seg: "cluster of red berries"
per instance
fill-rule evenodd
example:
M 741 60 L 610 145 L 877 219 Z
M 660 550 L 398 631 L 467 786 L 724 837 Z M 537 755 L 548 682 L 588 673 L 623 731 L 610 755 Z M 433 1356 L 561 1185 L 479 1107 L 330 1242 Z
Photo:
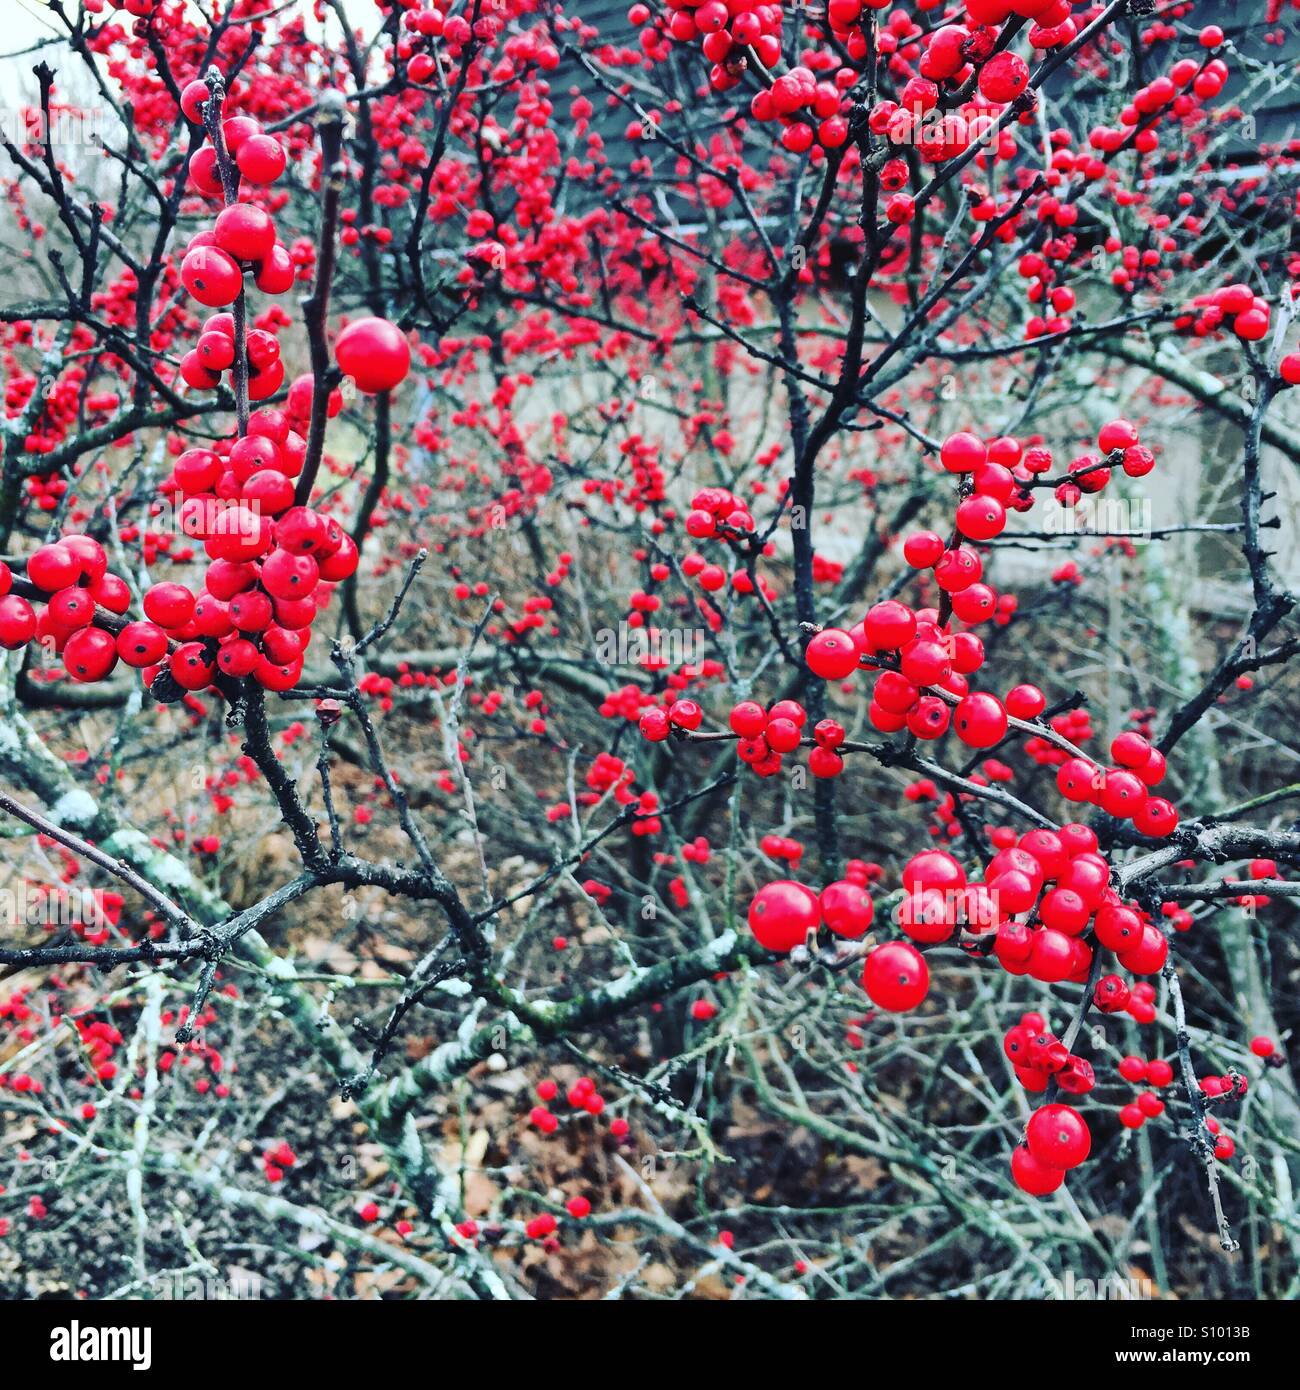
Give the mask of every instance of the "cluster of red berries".
M 281 1141 L 277 1146 L 263 1150 L 262 1158 L 264 1175 L 268 1183 L 277 1183 L 283 1180 L 286 1171 L 294 1166 L 297 1161 L 297 1155 L 287 1142 Z
M 798 65 L 777 77 L 770 87 L 759 91 L 751 100 L 750 112 L 759 122 L 778 122 L 782 126 L 781 145 L 793 154 L 803 154 L 816 147 L 819 154 L 843 146 L 848 138 L 848 124 L 842 112 L 847 106 L 845 91 L 856 81 L 856 74 L 849 68 L 840 68 L 832 81 L 820 80 L 808 66 Z
M 1112 468 L 1118 464 L 1128 477 L 1142 477 L 1153 470 L 1156 460 L 1152 451 L 1140 443 L 1138 430 L 1130 421 L 1121 418 L 1108 422 L 1098 433 L 1099 456 L 1091 453 L 1077 456 L 1068 466 L 1069 478 L 1058 485 L 1054 495 L 1063 508 L 1077 505 L 1083 493 L 1094 494 L 1103 491 L 1112 480 Z
M 1017 1078 L 1028 1092 L 1039 1093 L 1045 1091 L 1053 1077 L 1061 1090 L 1074 1095 L 1088 1094 L 1096 1085 L 1093 1067 L 1085 1058 L 1071 1053 L 1064 1043 L 1051 1032 L 1043 1015 L 1037 1011 L 1023 1014 L 1019 1023 L 1005 1033 L 1003 1046 L 1005 1055 L 1011 1062 Z
M 1058 766 L 1056 778 L 1058 789 L 1066 800 L 1073 803 L 1091 803 L 1115 818 L 1130 820 L 1139 832 L 1158 838 L 1167 838 L 1179 824 L 1178 812 L 1168 799 L 1150 794 L 1166 775 L 1166 759 L 1142 734 L 1127 729 L 1112 740 L 1110 754 L 1115 766 L 1107 770 L 1080 756 L 1068 757 Z
M 332 585 L 353 575 L 358 563 L 357 545 L 336 520 L 312 508 L 294 505 L 293 477 L 302 469 L 302 441 L 287 412 L 264 408 L 250 418 L 247 433 L 230 445 L 224 458 L 213 449 L 188 449 L 176 460 L 169 486 L 183 497 L 180 514 L 187 533 L 202 541 L 209 560 L 201 595 L 176 582 L 156 584 L 144 596 L 145 620 L 129 623 L 119 635 L 119 653 L 128 664 L 143 668 L 150 684 L 165 656 L 172 677 L 183 690 L 198 690 L 211 683 L 216 669 L 233 678 L 251 676 L 268 689 L 285 690 L 296 684 L 316 616 L 329 599 Z
M 751 901 L 748 914 L 749 925 L 756 939 L 765 949 L 784 954 L 805 943 L 823 925 L 837 936 L 855 941 L 865 935 L 874 920 L 874 905 L 861 874 L 830 883 L 820 893 L 794 880 L 777 880 L 762 887 Z
M 753 517 L 743 503 L 729 490 L 719 487 L 711 487 L 697 491 L 691 499 L 691 508 L 685 520 L 685 528 L 688 534 L 697 539 L 719 538 L 734 541 L 747 537 L 754 531 Z
M 396 57 L 406 63 L 405 73 L 408 80 L 417 84 L 427 83 L 436 75 L 438 68 L 430 41 L 443 36 L 446 20 L 443 10 L 431 8 L 407 8 L 402 17 L 403 34 L 396 44 Z
M 93 682 L 105 678 L 117 663 L 117 647 L 112 633 L 94 622 L 99 608 L 114 616 L 125 613 L 130 603 L 130 591 L 125 581 L 108 570 L 108 558 L 101 544 L 85 535 L 70 535 L 36 549 L 26 560 L 27 580 L 45 606 L 38 617 L 29 600 L 13 592 L 10 570 L 0 562 L 0 646 L 16 650 L 35 640 L 62 657 L 67 674 L 77 682 Z
M 1093 1005 L 1103 1014 L 1127 1013 L 1137 1023 L 1145 1025 L 1153 1022 L 1156 1016 L 1154 987 L 1144 981 L 1136 981 L 1130 984 L 1116 974 L 1108 974 L 1099 978 L 1094 988 Z
M 277 237 L 274 221 L 265 209 L 251 202 L 231 201 L 216 217 L 212 226 L 199 231 L 188 242 L 180 270 L 181 280 L 188 292 L 205 307 L 221 309 L 234 305 L 244 291 L 244 274 L 251 273 L 258 288 L 269 295 L 283 294 L 294 285 L 296 271 L 290 252 Z M 232 116 L 221 122 L 221 141 L 241 180 L 260 187 L 274 183 L 285 170 L 286 156 L 280 143 L 249 116 Z M 208 320 L 195 348 L 183 357 L 180 371 L 185 382 L 196 389 L 216 388 L 226 370 L 234 370 L 237 349 L 233 315 L 219 313 Z M 285 374 L 275 334 L 259 328 L 248 335 L 245 349 L 249 399 L 263 401 L 280 389 Z M 217 149 L 209 141 L 191 155 L 189 171 L 191 185 L 205 197 L 218 199 L 227 195 L 221 176 L 222 165 Z M 210 102 L 215 99 L 205 81 L 195 79 L 182 92 L 182 110 L 193 124 L 202 125 Z
M 704 55 L 713 65 L 709 74 L 710 86 L 717 91 L 725 91 L 737 85 L 748 66 L 751 54 L 765 73 L 777 66 L 781 58 L 782 7 L 774 3 L 756 3 L 752 0 L 669 0 L 669 16 L 643 35 L 643 47 L 651 48 L 660 30 L 671 40 L 684 44 L 700 41 Z M 648 25 L 654 17 L 649 6 L 638 2 L 628 12 L 629 21 L 638 28 Z
M 1173 326 L 1176 332 L 1198 338 L 1207 337 L 1224 328 L 1230 329 L 1241 341 L 1255 342 L 1267 337 L 1271 326 L 1271 310 L 1269 304 L 1243 283 L 1233 283 L 1195 297 L 1187 308 L 1174 319 Z
M 558 1128 L 559 1118 L 547 1107 L 559 1095 L 559 1083 L 548 1077 L 537 1086 L 537 1095 L 541 1103 L 530 1111 L 530 1123 L 544 1134 L 551 1134 Z M 566 1099 L 571 1108 L 584 1111 L 592 1115 L 599 1115 L 604 1111 L 606 1101 L 597 1089 L 594 1080 L 586 1075 L 577 1079 L 566 1093 Z

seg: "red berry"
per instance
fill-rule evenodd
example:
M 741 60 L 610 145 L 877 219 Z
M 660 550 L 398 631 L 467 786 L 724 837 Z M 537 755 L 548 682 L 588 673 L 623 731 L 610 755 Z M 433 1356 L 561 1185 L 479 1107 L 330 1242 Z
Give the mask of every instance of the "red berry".
M 221 307 L 235 302 L 242 288 L 242 275 L 237 264 L 225 250 L 214 246 L 199 246 L 187 253 L 181 265 L 181 279 L 189 293 L 201 303 L 210 307 Z
M 10 650 L 21 648 L 31 640 L 36 630 L 36 615 L 30 603 L 20 595 L 8 594 L 0 598 L 0 646 Z
M 187 587 L 179 583 L 163 582 L 152 586 L 144 595 L 143 606 L 146 616 L 162 628 L 174 630 L 184 627 L 193 617 L 195 606 L 195 597 Z
M 806 650 L 807 665 L 814 674 L 825 680 L 839 680 L 851 674 L 858 668 L 858 651 L 851 635 L 842 629 L 828 628 L 817 634 L 810 641 Z
M 993 695 L 983 692 L 976 692 L 963 698 L 956 706 L 953 716 L 953 726 L 960 740 L 973 748 L 988 748 L 994 746 L 1005 736 L 1008 727 L 1006 711 L 999 700 Z
M 837 935 L 851 939 L 861 938 L 871 926 L 874 915 L 874 907 L 871 897 L 860 885 L 846 880 L 840 880 L 830 884 L 822 890 L 819 900 L 822 919 L 827 927 Z
M 1064 1170 L 1044 1163 L 1035 1156 L 1027 1146 L 1021 1144 L 1013 1152 L 1011 1162 L 1012 1176 L 1018 1187 L 1030 1195 L 1041 1196 L 1050 1194 L 1060 1188 L 1064 1181 Z
M 376 317 L 366 317 L 349 324 L 339 336 L 335 355 L 340 369 L 354 380 L 361 391 L 373 394 L 393 389 L 406 377 L 410 366 L 410 347 L 404 334 L 392 322 Z
M 217 217 L 214 228 L 217 245 L 230 256 L 240 261 L 260 262 L 275 244 L 275 227 L 270 215 L 263 209 L 248 203 L 236 203 L 224 209 Z
M 792 880 L 778 880 L 763 886 L 751 901 L 748 914 L 749 927 L 761 946 L 775 952 L 786 953 L 804 942 L 811 931 L 815 931 L 821 919 L 818 897 L 806 886 Z
M 282 146 L 272 135 L 261 134 L 249 138 L 241 145 L 235 160 L 243 177 L 256 184 L 270 184 L 280 177 L 286 166 L 286 157 Z
M 92 682 L 100 680 L 109 674 L 116 664 L 118 657 L 116 642 L 112 635 L 103 629 L 95 627 L 83 627 L 69 638 L 63 653 L 63 659 L 66 670 L 75 682 Z
M 1081 1115 L 1071 1107 L 1063 1104 L 1051 1104 L 1042 1107 L 1031 1116 L 1026 1132 L 1026 1142 L 1030 1151 L 1040 1162 L 1056 1168 L 1067 1169 L 1077 1166 L 1087 1158 L 1091 1144 L 1090 1132 Z
M 908 943 L 894 941 L 878 946 L 869 953 L 864 964 L 863 987 L 876 1006 L 891 1012 L 906 1012 L 918 1006 L 929 991 L 929 970 L 921 953 Z
M 27 576 L 31 583 L 46 593 L 52 593 L 75 584 L 81 576 L 81 566 L 74 552 L 61 543 L 40 546 L 27 558 Z

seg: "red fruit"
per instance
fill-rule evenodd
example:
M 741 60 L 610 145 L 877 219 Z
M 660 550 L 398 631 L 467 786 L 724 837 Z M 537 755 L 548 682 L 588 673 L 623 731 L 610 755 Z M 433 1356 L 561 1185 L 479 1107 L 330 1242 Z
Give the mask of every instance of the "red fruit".
M 172 653 L 168 662 L 169 669 L 177 684 L 187 691 L 201 690 L 211 683 L 214 672 L 214 665 L 208 658 L 206 644 L 198 642 L 186 642 L 177 647 Z
M 838 680 L 848 676 L 858 668 L 858 652 L 852 637 L 848 632 L 828 627 L 811 639 L 806 650 L 807 665 L 814 674 L 825 680 Z
M 1169 1085 L 1173 1079 L 1173 1068 L 1164 1059 L 1155 1059 L 1147 1064 L 1147 1079 L 1154 1087 L 1163 1087 Z
M 262 134 L 250 137 L 241 144 L 235 161 L 243 177 L 256 184 L 269 184 L 279 178 L 286 166 L 286 157 L 282 146 L 273 136 Z
M 1020 1145 L 1012 1152 L 1011 1167 L 1013 1179 L 1019 1188 L 1030 1195 L 1037 1196 L 1047 1195 L 1059 1189 L 1064 1181 L 1065 1173 L 1063 1169 L 1043 1163 L 1024 1145 Z
M 923 851 L 913 856 L 904 867 L 902 875 L 903 886 L 910 893 L 933 889 L 951 893 L 965 886 L 967 881 L 965 871 L 957 860 L 944 850 L 935 849 Z
M 957 526 L 963 535 L 975 541 L 985 541 L 997 536 L 1004 530 L 1006 523 L 1006 511 L 1002 504 L 993 497 L 977 493 L 963 500 L 957 508 L 956 515 Z
M 844 765 L 843 758 L 833 749 L 820 745 L 811 750 L 808 760 L 809 771 L 816 777 L 825 778 L 838 777 L 843 771 Z
M 980 580 L 982 573 L 982 562 L 974 552 L 964 546 L 946 550 L 934 568 L 935 579 L 941 589 L 949 593 L 957 593 Z
M 173 466 L 173 475 L 182 493 L 193 495 L 211 492 L 215 487 L 223 471 L 222 461 L 213 451 L 205 449 L 190 449 L 180 455 Z
M 916 632 L 916 618 L 911 609 L 897 600 L 886 600 L 873 606 L 867 613 L 864 620 L 864 630 L 872 650 L 895 650 L 911 640 Z
M 1120 976 L 1109 973 L 1098 980 L 1094 989 L 1094 1004 L 1100 1012 L 1108 1014 L 1116 1013 L 1125 1009 L 1130 1001 L 1131 993 L 1128 987 Z
M 978 82 L 980 92 L 990 101 L 1006 104 L 1014 100 L 1027 88 L 1029 80 L 1029 69 L 1024 59 L 1008 50 L 994 55 L 984 63 L 980 70 Z
M 171 630 L 182 628 L 194 615 L 195 597 L 187 587 L 179 583 L 163 582 L 152 586 L 144 595 L 143 606 L 146 616 L 161 627 Z
M 1074 972 L 1076 962 L 1072 938 L 1060 931 L 1045 926 L 1034 934 L 1031 952 L 1028 962 L 1028 972 L 1032 978 L 1047 983 L 1055 983 L 1069 979 Z
M 952 936 L 956 923 L 955 904 L 951 903 L 945 893 L 936 890 L 914 891 L 899 904 L 897 916 L 900 927 L 914 941 L 930 944 L 946 941 Z
M 1119 954 L 1118 959 L 1125 969 L 1136 975 L 1150 975 L 1159 972 L 1164 965 L 1168 955 L 1168 940 L 1156 926 L 1149 924 L 1144 927 L 1142 937 L 1137 946 Z
M 206 637 L 221 638 L 231 633 L 234 628 L 229 615 L 228 605 L 209 593 L 204 593 L 197 597 L 192 621 L 193 635 Z
M 63 538 L 57 543 L 73 554 L 79 563 L 82 577 L 93 583 L 103 578 L 107 571 L 108 562 L 106 553 L 101 545 L 91 537 L 80 534 L 72 534 Z
M 1171 803 L 1164 798 L 1150 797 L 1133 817 L 1133 825 L 1140 833 L 1157 838 L 1164 838 L 1171 834 L 1177 826 L 1179 817 Z
M 1042 1107 L 1031 1116 L 1026 1132 L 1026 1142 L 1031 1154 L 1043 1164 L 1059 1169 L 1069 1169 L 1079 1165 L 1087 1158 L 1091 1145 L 1090 1131 L 1082 1116 L 1071 1107 L 1063 1104 L 1051 1104 Z
M 271 250 L 275 243 L 275 227 L 270 215 L 263 209 L 248 203 L 236 203 L 224 209 L 216 218 L 214 232 L 218 246 L 236 260 L 260 262 Z
M 252 674 L 260 659 L 260 654 L 254 644 L 246 639 L 236 637 L 222 644 L 217 656 L 217 665 L 228 676 L 239 678 Z
M 281 665 L 287 665 L 300 658 L 305 650 L 304 638 L 310 636 L 301 632 L 283 628 L 275 623 L 263 629 L 260 638 L 262 650 L 271 662 Z
M 1124 770 L 1113 770 L 1106 773 L 1101 796 L 1101 806 L 1108 814 L 1125 819 L 1133 818 L 1147 801 L 1147 792 L 1143 783 L 1134 773 Z
M 148 621 L 137 621 L 126 624 L 118 634 L 116 642 L 118 654 L 127 665 L 139 668 L 159 664 L 167 653 L 168 641 L 166 633 L 156 623 Z
M 14 594 L 7 594 L 0 598 L 0 647 L 10 650 L 15 650 L 26 645 L 35 636 L 37 621 L 35 611 L 25 598 Z
M 669 720 L 672 725 L 690 731 L 698 729 L 703 719 L 703 709 L 696 701 L 689 699 L 679 699 L 673 703 L 669 710 Z
M 181 111 L 191 123 L 198 125 L 203 123 L 203 109 L 210 96 L 210 91 L 205 82 L 199 79 L 188 82 L 181 92 Z
M 221 307 L 235 302 L 242 288 L 242 275 L 237 264 L 226 251 L 218 247 L 201 246 L 189 251 L 182 262 L 181 277 L 186 288 L 195 299 L 208 307 Z
M 50 621 L 69 633 L 90 623 L 94 615 L 94 602 L 87 590 L 74 585 L 56 592 L 49 601 L 48 610 Z
M 1071 802 L 1091 801 L 1095 790 L 1104 785 L 1104 775 L 1098 767 L 1080 758 L 1070 758 L 1057 769 L 1057 786 L 1061 794 Z
M 753 739 L 762 734 L 767 724 L 767 714 L 761 705 L 753 701 L 742 701 L 733 707 L 729 717 L 729 725 L 732 731 L 742 738 Z
M 951 472 L 969 472 L 985 462 L 987 457 L 986 446 L 979 437 L 968 432 L 959 432 L 948 437 L 941 446 L 940 459 L 944 468 Z
M 1142 939 L 1143 924 L 1136 911 L 1120 904 L 1109 903 L 1102 906 L 1097 911 L 1094 928 L 1097 941 L 1107 949 L 1117 953 L 1129 950 L 1139 945 Z
M 27 577 L 37 588 L 47 593 L 52 593 L 75 584 L 81 576 L 81 566 L 75 554 L 63 543 L 55 543 L 39 547 L 27 559 Z
M 823 922 L 835 934 L 852 940 L 863 936 L 870 927 L 874 916 L 874 905 L 870 896 L 860 885 L 847 880 L 839 880 L 825 887 L 819 897 L 820 910 Z
M 930 531 L 921 531 L 909 535 L 904 543 L 903 549 L 904 557 L 908 564 L 915 568 L 929 568 L 937 562 L 946 548 L 944 541 L 937 533 Z
M 1125 731 L 1112 740 L 1110 751 L 1112 759 L 1122 767 L 1136 770 L 1146 767 L 1152 751 L 1150 743 L 1141 735 L 1133 731 Z
M 914 639 L 901 650 L 900 667 L 902 675 L 916 687 L 939 684 L 948 677 L 951 667 L 948 651 L 945 645 L 937 641 Z
M 294 555 L 288 550 L 273 550 L 261 566 L 261 586 L 275 599 L 305 599 L 313 592 L 320 577 L 320 568 L 310 555 Z
M 277 242 L 263 259 L 255 274 L 255 284 L 264 293 L 274 295 L 283 294 L 293 286 L 295 279 L 295 268 L 291 256 L 285 247 Z M 336 414 L 337 410 L 330 410 L 330 416 Z
M 1125 450 L 1138 444 L 1139 440 L 1138 430 L 1130 421 L 1120 418 L 1109 422 L 1100 429 L 1098 436 L 1098 447 L 1103 454 L 1108 454 L 1116 450 Z
M 208 567 L 205 578 L 205 587 L 210 594 L 223 601 L 228 601 L 239 593 L 252 587 L 257 580 L 257 571 L 251 563 L 216 559 Z
M 180 375 L 186 384 L 197 390 L 211 390 L 220 384 L 220 374 L 206 365 L 204 360 L 197 350 L 186 353 L 183 357 L 180 366 Z
M 800 745 L 801 735 L 799 727 L 791 720 L 783 718 L 769 719 L 764 734 L 765 740 L 769 748 L 776 753 L 790 753 Z
M 222 185 L 217 170 L 216 151 L 208 144 L 196 150 L 189 160 L 188 171 L 190 181 L 197 190 L 206 197 L 214 198 L 222 196 Z
M 793 723 L 801 730 L 806 722 L 807 714 L 803 706 L 795 700 L 783 699 L 773 704 L 768 712 L 769 721 L 776 719 L 786 719 Z
M 236 629 L 242 632 L 258 632 L 269 626 L 274 616 L 273 604 L 267 594 L 259 589 L 241 592 L 231 599 L 229 605 L 229 615 Z
M 278 692 L 289 690 L 296 684 L 301 674 L 303 664 L 301 658 L 287 664 L 277 664 L 263 657 L 258 660 L 253 673 L 254 679 L 265 688 Z
M 344 533 L 337 549 L 319 562 L 320 579 L 333 583 L 340 582 L 350 577 L 356 570 L 359 560 L 358 548 L 352 538 Z
M 276 543 L 282 549 L 296 555 L 314 555 L 325 549 L 326 543 L 327 527 L 325 519 L 310 507 L 298 506 L 288 511 L 277 522 L 275 533 Z
M 69 638 L 64 648 L 63 659 L 66 670 L 73 680 L 84 683 L 101 680 L 111 672 L 118 659 L 117 647 L 113 636 L 103 629 L 95 627 L 84 627 Z
M 953 726 L 960 740 L 973 748 L 988 748 L 994 746 L 1005 736 L 1008 727 L 1006 712 L 1000 701 L 994 696 L 985 692 L 977 692 L 966 696 L 956 705 L 953 717 Z
M 367 317 L 349 324 L 340 335 L 336 347 L 336 359 L 340 369 L 354 380 L 361 391 L 372 394 L 394 389 L 406 376 L 410 366 L 410 347 L 404 334 L 392 322 L 376 317 Z
M 763 886 L 751 901 L 748 914 L 749 926 L 760 946 L 775 952 L 786 953 L 804 942 L 811 931 L 815 931 L 821 920 L 819 899 L 807 886 L 791 880 L 778 880 Z
M 918 1006 L 929 991 L 929 971 L 923 956 L 910 944 L 903 942 L 888 942 L 873 949 L 866 958 L 863 976 L 863 987 L 876 1006 L 891 1012 L 906 1012 Z
M 294 488 L 292 481 L 283 473 L 275 469 L 265 469 L 253 474 L 241 487 L 241 496 L 245 501 L 258 508 L 263 515 L 277 516 L 293 506 Z
M 1056 888 L 1044 895 L 1039 907 L 1040 917 L 1044 925 L 1070 936 L 1078 935 L 1086 926 L 1091 916 L 1090 908 L 1079 894 L 1068 888 Z
M 1008 715 L 1023 720 L 1030 720 L 1041 714 L 1046 704 L 1045 695 L 1036 685 L 1023 684 L 1015 687 L 1006 694 L 1005 705 Z

